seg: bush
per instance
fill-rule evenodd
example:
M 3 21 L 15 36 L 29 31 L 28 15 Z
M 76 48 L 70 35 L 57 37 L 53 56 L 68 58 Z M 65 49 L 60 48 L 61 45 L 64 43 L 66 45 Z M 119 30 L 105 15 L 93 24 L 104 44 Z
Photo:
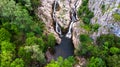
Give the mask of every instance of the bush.
M 87 43 L 92 41 L 89 36 L 85 34 L 81 34 L 80 37 L 80 41 L 84 43 Z
M 115 21 L 116 22 L 120 22 L 120 14 L 119 13 L 115 13 L 114 15 L 113 13 L 113 17 Z
M 83 22 L 87 25 L 91 24 L 90 23 L 90 19 L 94 16 L 94 13 L 89 10 L 88 5 L 88 1 L 90 0 L 83 0 L 82 5 L 79 9 L 78 12 L 79 17 L 82 18 Z
M 82 19 L 85 24 L 90 24 L 90 19 L 85 17 L 82 18 L 84 19 Z
M 73 65 L 75 62 L 75 58 L 71 57 L 66 58 L 68 59 L 64 59 L 61 57 L 60 56 L 57 60 L 57 61 L 52 60 L 49 64 L 48 63 L 46 67 L 73 67 Z
M 53 34 L 49 34 L 48 36 L 48 40 L 47 43 L 48 47 L 54 48 L 56 42 L 55 38 Z
M 99 24 L 95 24 L 93 25 L 92 26 L 92 30 L 96 32 L 96 30 L 97 32 L 100 26 Z
M 120 55 L 115 55 L 111 56 L 108 56 L 107 59 L 107 63 L 106 63 L 108 67 L 120 67 Z
M 24 67 L 24 62 L 21 58 L 17 58 L 11 63 L 10 67 Z
M 106 67 L 105 63 L 101 58 L 95 57 L 97 58 L 93 57 L 92 58 L 91 57 L 87 66 L 88 67 Z
M 110 53 L 115 54 L 120 53 L 120 49 L 116 47 L 111 47 L 110 49 Z
M 105 13 L 105 5 L 103 4 L 101 8 L 103 13 L 104 11 Z
M 108 47 L 109 47 L 115 44 L 114 39 L 115 39 L 114 36 L 115 35 L 109 34 L 105 35 L 101 35 L 101 36 L 97 38 L 97 45 L 101 45 L 99 46 L 105 45 L 105 42 L 108 43 Z
M 6 30 L 6 29 L 2 28 L 0 30 L 0 42 L 6 40 L 6 41 L 10 41 L 11 34 Z

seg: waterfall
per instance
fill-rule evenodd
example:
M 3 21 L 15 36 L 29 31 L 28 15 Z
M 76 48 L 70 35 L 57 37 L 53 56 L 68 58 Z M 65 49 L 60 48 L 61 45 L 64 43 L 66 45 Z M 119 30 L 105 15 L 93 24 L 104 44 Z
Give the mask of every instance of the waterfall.
M 71 12 L 70 10 L 71 16 L 70 14 L 71 20 L 68 31 L 66 35 L 67 38 L 71 38 L 72 36 L 72 28 L 75 21 L 76 23 L 77 19 L 77 14 L 76 9 L 78 0 L 76 0 L 76 1 L 73 8 L 71 8 Z M 58 2 L 58 0 L 56 0 L 54 1 L 53 14 L 53 19 L 55 22 L 55 30 L 60 36 L 61 37 L 62 36 L 61 27 L 60 27 L 56 18 L 56 14 L 55 16 L 56 12 L 56 10 Z M 68 0 L 69 2 L 71 1 L 69 0 Z
M 55 0 L 54 2 L 53 15 L 53 19 L 55 22 L 55 30 L 61 37 L 62 35 L 61 28 L 60 27 L 57 20 L 56 19 L 56 15 L 55 14 L 56 10 L 56 6 L 58 2 L 58 0 Z
M 76 9 L 77 5 L 76 5 L 78 0 L 76 0 L 75 5 L 74 3 L 74 8 L 72 8 L 70 14 L 71 12 L 71 21 L 68 32 L 66 35 L 66 37 L 71 38 L 72 36 L 72 31 L 73 23 L 77 21 Z
M 61 29 L 57 22 L 56 23 L 56 32 L 62 37 Z

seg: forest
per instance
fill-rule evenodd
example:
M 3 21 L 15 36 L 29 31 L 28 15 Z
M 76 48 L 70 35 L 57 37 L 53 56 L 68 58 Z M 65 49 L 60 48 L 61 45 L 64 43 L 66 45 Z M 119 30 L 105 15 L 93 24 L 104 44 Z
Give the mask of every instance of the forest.
M 37 10 L 38 6 L 41 6 L 41 4 L 40 0 L 0 0 L 0 49 L 0 67 L 73 67 L 78 61 L 76 58 L 76 56 L 83 57 L 87 60 L 87 63 L 83 66 L 86 67 L 120 67 L 120 38 L 113 34 L 104 34 L 98 37 L 97 38 L 96 43 L 90 38 L 89 34 L 81 34 L 79 37 L 79 39 L 81 43 L 79 46 L 79 49 L 75 49 L 77 52 L 73 54 L 75 55 L 64 59 L 60 56 L 57 61 L 53 60 L 52 59 L 49 63 L 46 61 L 45 52 L 47 51 L 48 47 L 51 47 L 53 49 L 56 44 L 56 40 L 53 34 L 52 33 L 48 34 L 45 34 L 44 31 L 46 30 L 45 25 L 41 19 L 39 17 L 38 19 Z M 83 28 L 84 28 L 90 31 L 97 31 L 100 26 L 101 25 L 96 24 L 92 25 L 90 22 L 90 20 L 94 15 L 94 13 L 89 10 L 88 5 L 88 0 L 83 0 L 83 2 L 79 9 L 77 13 L 78 13 L 79 18 L 81 18 L 84 24 Z M 118 17 L 115 13 L 114 17 L 116 17 L 116 21 L 119 21 Z

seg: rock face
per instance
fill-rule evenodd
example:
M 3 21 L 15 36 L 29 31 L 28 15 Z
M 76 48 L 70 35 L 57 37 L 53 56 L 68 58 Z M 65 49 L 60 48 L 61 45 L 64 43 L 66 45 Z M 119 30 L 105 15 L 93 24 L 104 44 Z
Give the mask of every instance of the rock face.
M 53 20 L 51 15 L 52 11 L 52 5 L 54 2 L 54 0 L 41 0 L 41 7 L 38 8 L 38 14 L 39 18 L 41 18 L 45 24 L 46 26 L 47 33 L 53 33 L 57 41 L 58 44 L 59 42 L 60 44 L 61 40 L 58 35 L 55 31 L 53 25 Z
M 54 7 L 53 9 L 53 7 L 54 1 L 57 1 L 56 7 L 56 11 L 54 15 L 55 15 L 55 19 L 60 27 L 63 29 L 68 29 L 71 21 L 71 17 L 69 16 L 71 16 L 70 11 L 71 13 L 71 9 L 76 7 L 76 13 L 77 11 L 77 10 L 80 5 L 82 0 L 45 0 L 41 0 L 41 5 L 38 9 L 38 14 L 39 18 L 41 18 L 45 24 L 46 26 L 47 32 L 49 33 L 53 33 L 56 39 L 58 44 L 60 44 L 61 40 L 59 36 L 55 30 L 54 28 L 54 24 L 53 20 L 54 21 L 52 17 L 53 17 L 52 15 Z M 73 32 L 72 30 L 72 37 L 74 45 L 78 44 L 79 43 L 79 39 L 78 37 L 80 33 L 80 29 L 79 24 L 80 22 L 78 21 L 74 23 L 73 22 L 72 28 Z
M 90 10 L 94 12 L 94 16 L 91 21 L 92 25 L 93 24 L 97 23 L 101 25 L 101 26 L 98 30 L 98 32 L 95 32 L 90 36 L 94 39 L 96 39 L 96 37 L 101 35 L 102 34 L 114 33 L 115 35 L 120 36 L 120 27 L 119 23 L 114 21 L 113 14 L 116 13 L 120 13 L 120 10 L 118 6 L 119 6 L 120 2 L 120 0 L 89 0 L 89 6 Z

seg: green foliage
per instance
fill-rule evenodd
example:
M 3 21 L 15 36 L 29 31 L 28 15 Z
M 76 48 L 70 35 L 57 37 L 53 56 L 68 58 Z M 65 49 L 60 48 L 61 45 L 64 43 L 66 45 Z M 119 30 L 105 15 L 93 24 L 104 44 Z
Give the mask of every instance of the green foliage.
M 53 48 L 56 42 L 55 37 L 54 38 L 53 34 L 49 34 L 48 37 L 48 42 L 47 40 L 48 47 L 49 47 Z
M 108 56 L 107 59 L 107 66 L 110 67 L 120 67 L 120 55 L 114 55 L 112 56 Z
M 33 65 L 31 63 L 35 61 L 35 62 L 44 63 L 45 61 L 45 59 L 43 51 L 45 51 L 45 47 L 48 46 L 44 44 L 46 44 L 42 37 L 43 32 L 45 28 L 43 22 L 39 19 L 35 13 L 37 11 L 35 11 L 40 4 L 40 0 L 0 0 L 0 44 L 1 42 L 0 48 L 1 46 L 0 52 L 1 50 L 0 54 L 1 58 L 0 56 L 1 61 L 0 62 L 2 66 L 0 66 L 1 67 L 10 67 L 10 63 L 12 67 L 29 67 L 29 65 Z M 12 47 L 9 42 L 9 41 L 17 45 L 13 45 L 12 43 Z M 23 60 L 24 62 L 24 66 L 23 65 Z M 11 60 L 16 59 L 13 61 Z M 46 41 L 48 39 L 47 37 Z M 16 54 L 15 52 L 16 50 Z M 2 42 L 3 41 L 5 42 Z M 20 58 L 17 58 L 18 57 Z M 19 64 L 20 63 L 22 64 Z
M 105 5 L 103 4 L 101 8 L 103 13 L 105 12 Z
M 87 43 L 92 41 L 89 36 L 85 34 L 81 34 L 80 37 L 80 41 L 84 43 Z
M 120 53 L 120 49 L 116 47 L 111 47 L 110 49 L 110 53 L 115 54 Z
M 87 67 L 106 67 L 105 62 L 100 58 L 91 57 L 89 61 L 89 65 L 88 63 Z
M 87 67 L 107 67 L 105 66 L 112 67 L 119 67 L 120 63 L 119 64 L 120 59 L 118 59 L 119 57 L 120 51 L 119 46 L 120 48 L 119 44 L 120 46 L 120 38 L 112 34 L 105 34 L 98 37 L 96 41 L 96 44 L 91 43 L 88 38 L 90 36 L 85 36 L 85 33 L 84 36 L 82 34 L 82 38 L 80 34 L 80 39 L 81 43 L 79 48 L 81 48 L 77 51 L 78 55 L 83 56 L 88 59 L 89 59 L 88 62 L 88 63 Z M 83 42 L 82 40 L 83 38 Z
M 111 35 L 101 35 L 101 36 L 97 38 L 97 45 L 100 45 L 101 46 L 105 44 L 105 43 L 109 43 L 107 44 L 109 48 L 110 46 L 114 45 L 114 38 L 115 40 L 114 35 L 110 34 Z
M 26 65 L 30 63 L 31 59 L 31 58 L 32 53 L 31 52 L 27 52 L 24 47 L 20 47 L 18 51 L 18 56 L 24 60 Z
M 92 42 L 91 38 L 87 35 L 86 34 L 82 34 L 81 33 L 80 38 L 81 45 L 79 46 L 80 50 L 78 50 L 77 54 L 79 55 L 86 56 L 90 56 L 90 52 L 91 54 L 90 50 L 91 52 L 94 47 L 93 45 L 92 47 Z
M 100 26 L 99 24 L 95 24 L 93 25 L 92 26 L 92 30 L 96 32 L 96 30 L 97 32 Z
M 38 38 L 34 36 L 32 37 L 28 37 L 26 40 L 26 45 L 30 46 L 35 45 L 39 45 L 39 48 L 42 50 L 44 50 L 45 45 L 44 44 L 44 40 L 43 42 L 42 38 Z
M 11 63 L 10 67 L 24 67 L 24 62 L 21 58 L 17 58 Z
M 91 24 L 90 23 L 90 20 L 93 16 L 94 18 L 94 13 L 89 10 L 88 5 L 88 1 L 90 0 L 83 0 L 82 5 L 79 9 L 78 11 L 78 15 L 81 19 L 82 17 L 83 22 L 87 25 Z
M 120 22 L 120 21 L 119 17 L 120 19 L 120 14 L 119 13 L 115 13 L 114 15 L 113 13 L 113 17 L 115 22 Z
M 25 48 L 24 48 L 28 54 L 29 52 L 32 53 L 31 57 L 32 59 L 36 59 L 38 61 L 42 63 L 45 63 L 45 58 L 44 53 L 40 50 L 39 45 L 33 45 L 29 46 L 25 46 Z
M 74 62 L 75 64 L 75 59 L 73 57 L 69 57 L 66 59 L 64 61 L 62 57 L 59 57 L 57 60 L 57 61 L 52 60 L 49 64 L 48 63 L 46 67 L 73 67 Z
M 1 52 L 0 57 L 1 55 L 1 66 L 0 67 L 10 67 L 10 64 L 13 58 L 14 58 L 15 46 L 11 43 L 6 41 L 2 41 L 4 42 L 1 42 Z
M 81 0 L 83 1 L 82 5 L 85 6 L 87 5 L 89 0 Z
M 2 28 L 0 30 L 0 42 L 6 40 L 6 41 L 10 41 L 11 34 L 6 30 L 6 29 Z

